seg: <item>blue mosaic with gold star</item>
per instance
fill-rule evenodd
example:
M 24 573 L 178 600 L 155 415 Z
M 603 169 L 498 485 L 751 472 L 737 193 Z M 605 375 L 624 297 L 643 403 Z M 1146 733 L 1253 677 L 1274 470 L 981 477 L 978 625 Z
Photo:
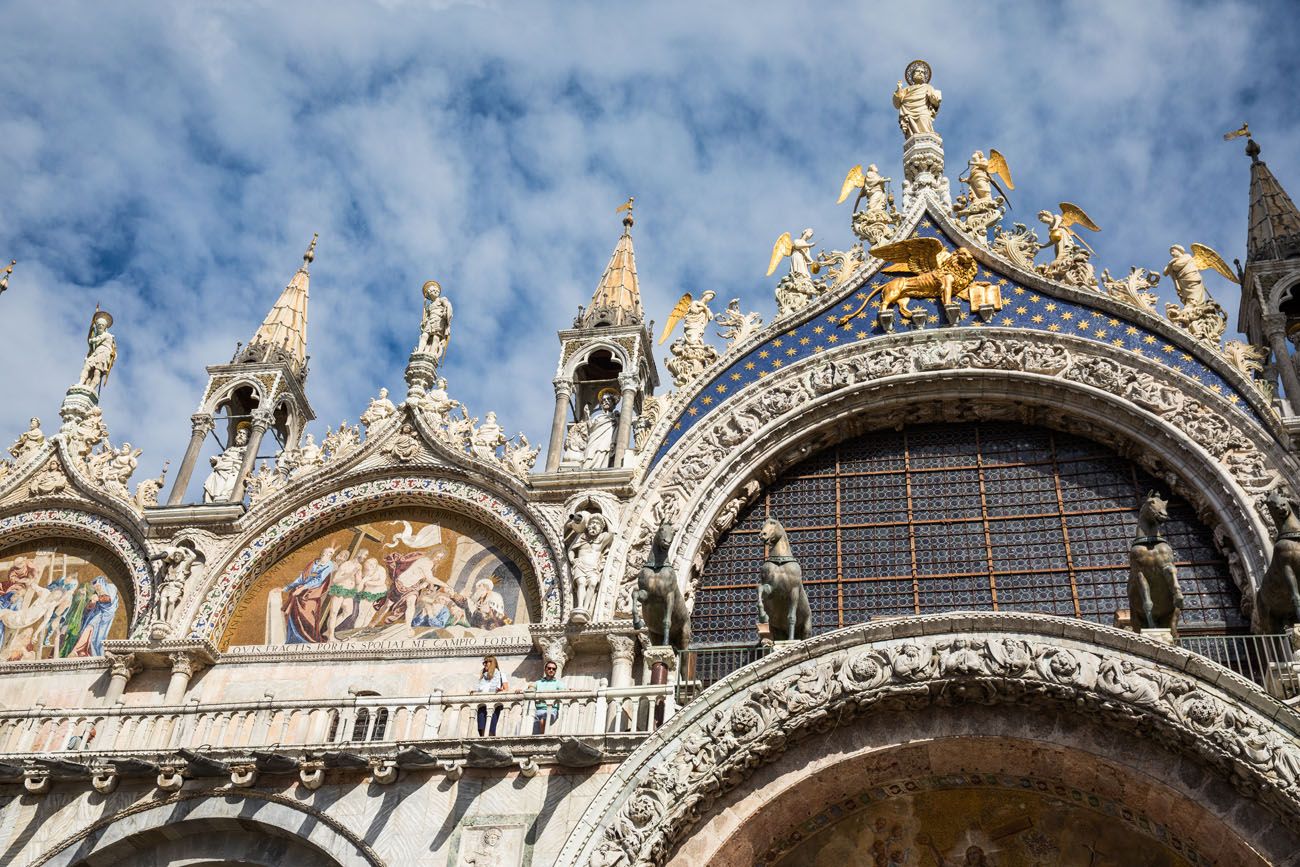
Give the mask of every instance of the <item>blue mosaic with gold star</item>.
M 930 327 L 1017 327 L 1084 338 L 1122 348 L 1169 367 L 1222 395 L 1237 408 L 1260 421 L 1250 403 L 1221 376 L 1183 349 L 1159 335 L 1110 313 L 1034 291 L 981 266 L 975 279 L 998 285 L 1004 306 L 986 322 L 964 308 L 957 326 L 947 326 L 939 304 L 935 300 L 907 298 L 909 309 L 928 313 Z M 836 306 L 771 339 L 730 364 L 684 408 L 651 462 L 656 464 L 687 431 L 735 392 L 785 367 L 832 348 L 887 334 L 877 321 L 882 296 L 877 293 L 863 313 L 845 328 L 837 326 L 841 317 L 856 310 L 873 291 L 897 275 L 877 273 L 870 282 Z M 939 238 L 950 250 L 957 245 L 928 219 L 923 221 L 910 236 Z M 895 313 L 894 334 L 912 328 L 899 314 Z

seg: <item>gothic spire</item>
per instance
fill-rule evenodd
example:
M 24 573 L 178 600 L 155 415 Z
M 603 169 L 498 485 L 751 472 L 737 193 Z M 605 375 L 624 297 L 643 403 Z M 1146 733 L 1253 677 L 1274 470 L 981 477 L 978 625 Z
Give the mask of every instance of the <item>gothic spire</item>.
M 591 303 L 582 314 L 577 324 L 581 327 L 633 325 L 643 322 L 643 315 L 632 240 L 630 232 L 634 222 L 632 211 L 634 199 L 630 197 L 617 211 L 627 211 L 622 221 L 624 228 L 592 299 Z
M 244 357 L 250 360 L 266 361 L 278 357 L 294 369 L 295 373 L 301 376 L 306 366 L 307 318 L 309 287 L 309 265 L 314 259 L 318 235 L 314 234 L 311 242 L 303 256 L 303 263 L 294 275 L 252 338 Z
M 1260 147 L 1251 137 L 1246 144 L 1246 153 L 1252 159 L 1251 174 L 1249 220 L 1247 246 L 1248 261 L 1279 260 L 1300 257 L 1300 214 L 1292 200 L 1264 162 L 1259 158 Z

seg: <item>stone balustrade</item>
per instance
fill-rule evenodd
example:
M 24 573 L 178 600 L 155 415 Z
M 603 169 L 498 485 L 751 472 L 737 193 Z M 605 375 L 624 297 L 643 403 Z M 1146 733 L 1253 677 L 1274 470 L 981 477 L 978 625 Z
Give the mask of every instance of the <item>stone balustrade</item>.
M 435 693 L 421 697 L 356 697 L 332 700 L 294 700 L 164 706 L 17 710 L 0 712 L 0 764 L 41 757 L 89 761 L 108 757 L 169 755 L 183 749 L 228 756 L 263 751 L 349 750 L 370 753 L 399 745 L 421 745 L 436 753 L 463 751 L 469 741 L 478 740 L 477 711 L 480 705 L 501 709 L 494 736 L 482 738 L 494 742 L 560 738 L 602 739 L 616 753 L 625 752 L 671 717 L 676 708 L 672 684 L 547 692 L 511 692 L 488 695 Z M 535 731 L 535 714 L 539 700 L 559 712 L 543 733 Z

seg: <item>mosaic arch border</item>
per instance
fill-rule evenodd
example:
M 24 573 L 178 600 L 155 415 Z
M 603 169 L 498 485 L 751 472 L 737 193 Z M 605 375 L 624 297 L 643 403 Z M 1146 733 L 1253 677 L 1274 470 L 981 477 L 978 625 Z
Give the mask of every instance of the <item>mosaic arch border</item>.
M 315 531 L 343 519 L 384 508 L 408 505 L 447 509 L 483 522 L 514 544 L 527 556 L 540 592 L 539 604 L 543 623 L 557 623 L 570 603 L 547 538 L 523 512 L 480 487 L 458 480 L 401 476 L 359 482 L 316 497 L 260 530 L 253 539 L 226 560 L 208 579 L 196 611 L 189 615 L 188 637 L 216 642 L 230 619 L 235 601 L 248 591 L 260 568 Z
M 103 546 L 120 560 L 131 579 L 133 603 L 128 634 L 134 637 L 141 637 L 147 628 L 152 592 L 152 575 L 145 550 L 123 527 L 102 516 L 81 510 L 68 508 L 52 508 L 18 513 L 0 519 L 0 548 L 6 549 L 21 542 L 53 536 L 71 537 Z
M 209 791 L 181 792 L 154 799 L 143 800 L 95 820 L 79 831 L 54 843 L 32 864 L 63 867 L 93 856 L 97 850 L 141 834 L 160 830 L 175 823 L 252 819 L 259 823 L 285 829 L 300 827 L 304 818 L 312 820 L 306 833 L 293 836 L 327 853 L 346 867 L 387 867 L 386 863 L 370 845 L 326 813 L 288 796 L 252 790 L 240 790 L 236 792 L 216 793 Z M 74 847 L 100 831 L 107 831 L 87 852 Z M 176 817 L 177 806 L 183 806 L 186 815 Z
M 802 458 L 827 443 L 810 443 L 826 426 L 860 410 L 885 391 L 892 405 L 918 405 L 921 400 L 967 406 L 977 415 L 979 405 L 1036 405 L 1045 409 L 1071 407 L 1074 418 L 1086 420 L 1126 442 L 1145 444 L 1189 485 L 1183 494 L 1220 520 L 1250 576 L 1263 575 L 1272 540 L 1256 502 L 1279 478 L 1289 481 L 1297 477 L 1293 462 L 1268 432 L 1247 422 L 1226 400 L 1185 377 L 1121 351 L 1065 335 L 1043 335 L 992 328 L 911 332 L 842 347 L 783 369 L 732 396 L 708 424 L 697 425 L 661 460 L 626 512 L 640 521 L 616 541 L 607 575 L 609 586 L 619 588 L 601 601 L 603 616 L 611 616 L 647 550 L 658 506 L 677 516 L 680 526 L 671 562 L 686 577 L 703 538 L 722 532 L 712 522 L 747 479 Z M 1234 472 L 1221 461 L 1228 452 L 1257 455 L 1267 473 L 1263 480 Z M 1127 376 L 1145 385 L 1146 397 L 1177 398 L 1178 405 L 1158 413 L 1135 402 Z
M 716 683 L 641 744 L 599 790 L 566 842 L 556 863 L 662 865 L 703 813 L 794 744 L 870 718 L 874 711 L 924 713 L 927 709 L 974 702 L 1021 716 L 1024 708 L 1068 709 L 1105 729 L 1140 733 L 1150 742 L 1186 757 L 1233 785 L 1243 798 L 1266 809 L 1294 833 L 1300 825 L 1300 715 L 1268 697 L 1253 684 L 1189 652 L 1108 627 L 1044 615 L 956 613 L 852 626 L 788 646 Z

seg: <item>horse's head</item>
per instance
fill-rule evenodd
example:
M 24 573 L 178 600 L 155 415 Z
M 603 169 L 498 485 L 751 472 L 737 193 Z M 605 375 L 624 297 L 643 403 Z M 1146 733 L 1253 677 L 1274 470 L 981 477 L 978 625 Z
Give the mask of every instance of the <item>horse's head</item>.
M 765 545 L 770 545 L 786 534 L 782 524 L 774 518 L 768 516 L 765 520 L 759 532 L 760 538 Z
M 671 545 L 675 537 L 676 529 L 671 522 L 664 520 L 659 525 L 654 536 L 654 546 L 662 551 L 666 551 Z
M 1158 525 L 1168 520 L 1167 500 L 1155 491 L 1149 491 L 1139 511 L 1140 519 Z
M 1265 500 L 1265 503 L 1270 515 L 1279 528 L 1295 513 L 1295 504 L 1281 486 L 1271 488 Z

